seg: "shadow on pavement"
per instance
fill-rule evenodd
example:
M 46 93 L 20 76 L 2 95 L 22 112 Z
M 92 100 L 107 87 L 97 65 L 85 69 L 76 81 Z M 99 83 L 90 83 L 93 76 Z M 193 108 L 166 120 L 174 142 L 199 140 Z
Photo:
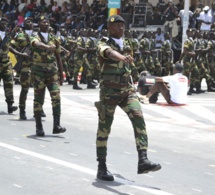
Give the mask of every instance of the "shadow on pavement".
M 129 180 L 125 178 L 119 174 L 114 174 L 114 181 L 104 181 L 97 179 L 96 178 L 96 182 L 93 182 L 92 185 L 98 188 L 101 188 L 117 194 L 122 195 L 129 195 L 126 193 L 120 192 L 116 190 L 111 188 L 112 187 L 120 186 L 123 185 L 127 185 L 129 186 L 146 188 L 154 190 L 161 190 L 160 188 L 149 186 L 142 184 L 137 184 L 133 181 Z
M 40 137 L 35 135 L 27 135 L 26 138 L 38 140 L 46 142 L 53 142 L 50 140 L 45 139 L 48 138 L 57 138 L 64 139 L 66 138 L 58 135 L 45 135 L 44 137 Z

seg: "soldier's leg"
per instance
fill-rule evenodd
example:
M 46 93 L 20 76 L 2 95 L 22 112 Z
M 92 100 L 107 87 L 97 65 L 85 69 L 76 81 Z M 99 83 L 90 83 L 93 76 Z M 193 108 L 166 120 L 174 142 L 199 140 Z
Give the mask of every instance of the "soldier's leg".
M 20 117 L 20 119 L 25 120 L 27 119 L 25 110 L 26 106 L 26 102 L 27 96 L 30 86 L 31 82 L 31 78 L 30 67 L 23 67 L 20 74 L 20 78 L 21 90 L 19 100 Z
M 42 124 L 41 115 L 42 110 L 42 106 L 44 102 L 44 95 L 46 84 L 45 85 L 46 79 L 46 74 L 43 72 L 35 71 L 31 74 L 32 77 L 32 81 L 34 89 L 34 115 L 36 123 L 36 135 L 39 136 L 43 136 L 45 135 Z
M 14 102 L 13 87 L 13 72 L 11 63 L 8 63 L 3 65 L 3 74 L 2 76 L 4 89 L 6 100 L 8 107 L 8 113 L 12 113 L 18 109 L 18 107 L 16 106 L 12 106 Z
M 62 128 L 60 124 L 61 106 L 60 89 L 58 79 L 59 81 L 58 73 L 57 71 L 52 73 L 47 73 L 46 76 L 47 80 L 46 81 L 46 85 L 49 91 L 51 98 L 52 103 L 53 119 L 53 134 L 56 134 L 63 133 L 67 130 L 63 127 Z
M 154 163 L 148 160 L 147 156 L 148 140 L 145 122 L 143 117 L 142 108 L 140 104 L 139 100 L 136 94 L 137 93 L 131 93 L 125 98 L 124 99 L 119 105 L 124 111 L 128 116 L 132 124 L 134 131 L 135 138 L 136 142 L 136 146 L 138 153 L 139 160 L 138 161 L 138 174 L 144 173 L 148 173 L 150 171 L 156 171 L 160 169 L 161 169 L 161 165 L 159 164 Z
M 109 135 L 111 131 L 111 127 L 114 117 L 115 110 L 118 103 L 118 101 L 109 97 L 113 94 L 114 96 L 114 90 L 108 89 L 101 89 L 100 94 L 100 101 L 95 103 L 95 105 L 98 111 L 98 115 L 99 119 L 97 132 L 96 145 L 97 161 L 99 162 L 98 167 L 97 178 L 102 179 L 100 180 L 112 181 L 114 180 L 113 176 L 107 169 L 106 163 L 107 149 L 107 143 Z
M 95 89 L 97 84 L 93 83 L 92 80 L 92 72 L 93 72 L 91 67 L 87 59 L 84 64 L 84 67 L 86 71 L 87 84 L 87 88 L 90 89 Z
M 83 59 L 79 58 L 81 57 L 75 56 L 74 59 L 74 80 L 73 89 L 77 89 L 78 90 L 82 89 L 82 88 L 78 86 L 77 81 L 78 83 L 78 77 L 80 69 L 83 63 Z

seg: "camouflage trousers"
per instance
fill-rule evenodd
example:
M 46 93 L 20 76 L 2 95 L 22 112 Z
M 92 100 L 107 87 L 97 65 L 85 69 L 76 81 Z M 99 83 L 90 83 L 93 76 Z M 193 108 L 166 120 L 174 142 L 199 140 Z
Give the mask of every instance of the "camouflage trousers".
M 109 88 L 101 88 L 100 95 L 100 101 L 95 103 L 95 105 L 98 111 L 99 121 L 98 126 L 96 143 L 97 151 L 97 158 L 106 158 L 107 154 L 107 145 L 108 137 L 111 131 L 111 127 L 114 117 L 115 110 L 118 105 L 126 114 L 129 118 L 131 122 L 133 127 L 137 150 L 147 149 L 148 145 L 148 141 L 145 123 L 143 116 L 142 109 L 137 96 L 133 89 L 128 86 L 122 90 Z
M 163 60 L 162 65 L 163 65 L 162 70 L 162 76 L 167 76 L 172 74 L 172 62 L 166 61 Z
M 86 69 L 83 71 L 86 71 L 86 77 L 92 77 L 92 74 L 90 66 L 88 61 L 85 57 L 84 59 L 82 54 L 82 56 L 76 55 L 74 57 L 74 80 L 77 81 L 78 79 L 78 75 L 81 67 L 83 66 L 83 69 Z
M 19 107 L 22 107 L 24 110 L 26 106 L 26 101 L 28 92 L 31 84 L 31 75 L 30 66 L 23 66 L 21 69 L 20 73 L 20 77 L 21 89 L 19 100 Z
M 183 61 L 184 67 L 183 75 L 184 74 L 189 79 L 190 83 L 191 84 L 195 84 L 200 82 L 200 79 L 199 70 L 195 62 L 193 62 Z
M 38 67 L 34 66 L 32 66 L 32 81 L 34 88 L 34 115 L 36 116 L 40 116 L 42 109 L 43 103 L 44 105 L 45 92 L 46 86 L 50 94 L 52 103 L 52 109 L 53 115 L 60 115 L 61 113 L 61 106 L 60 91 L 59 80 L 58 71 L 56 67 L 52 67 L 52 69 L 47 71 L 44 69 L 38 70 Z
M 93 78 L 98 79 L 99 79 L 100 75 L 100 65 L 97 59 L 97 57 L 93 56 L 90 58 L 92 59 L 88 59 L 89 65 L 90 65 Z
M 9 63 L 0 63 L 0 80 L 3 80 L 3 84 L 5 96 L 6 100 L 4 100 L 8 103 L 12 103 L 12 104 L 14 103 L 13 88 L 13 73 L 12 66 L 11 62 L 7 62 Z

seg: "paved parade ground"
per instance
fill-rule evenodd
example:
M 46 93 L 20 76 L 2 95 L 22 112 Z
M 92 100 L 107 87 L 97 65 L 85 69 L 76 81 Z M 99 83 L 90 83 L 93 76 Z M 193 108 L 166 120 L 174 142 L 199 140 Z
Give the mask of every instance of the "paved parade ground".
M 64 84 L 61 88 L 62 111 L 61 124 L 67 128 L 67 133 L 56 135 L 52 134 L 53 121 L 50 97 L 47 90 L 44 107 L 47 117 L 42 119 L 46 137 L 35 137 L 35 122 L 33 116 L 33 87 L 29 92 L 26 112 L 28 120 L 24 121 L 19 120 L 19 112 L 8 114 L 2 85 L 0 92 L 0 162 L 1 166 L 0 173 L 0 195 L 83 195 L 107 195 L 111 194 L 124 195 L 197 195 L 214 195 L 215 191 L 215 93 L 207 92 L 203 94 L 188 96 L 188 105 L 179 107 L 166 105 L 164 99 L 160 96 L 157 104 L 142 105 L 148 133 L 149 143 L 148 157 L 152 162 L 160 163 L 162 167 L 161 171 L 137 175 L 137 164 L 138 156 L 136 151 L 133 131 L 129 119 L 123 111 L 117 108 L 108 145 L 108 153 L 107 162 L 108 168 L 114 175 L 116 181 L 112 182 L 101 181 L 96 179 L 97 166 L 95 145 L 98 117 L 94 103 L 99 97 L 99 89 L 92 90 L 86 89 L 86 85 L 82 85 L 83 90 L 73 90 L 71 85 Z M 17 105 L 21 86 L 15 84 L 14 88 L 15 104 Z

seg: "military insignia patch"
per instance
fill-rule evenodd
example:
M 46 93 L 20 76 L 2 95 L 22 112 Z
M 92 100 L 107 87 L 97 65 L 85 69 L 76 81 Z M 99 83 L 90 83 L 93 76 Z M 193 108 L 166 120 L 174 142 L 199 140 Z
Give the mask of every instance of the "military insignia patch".
M 110 21 L 113 22 L 115 22 L 113 21 L 115 20 L 113 16 Z

